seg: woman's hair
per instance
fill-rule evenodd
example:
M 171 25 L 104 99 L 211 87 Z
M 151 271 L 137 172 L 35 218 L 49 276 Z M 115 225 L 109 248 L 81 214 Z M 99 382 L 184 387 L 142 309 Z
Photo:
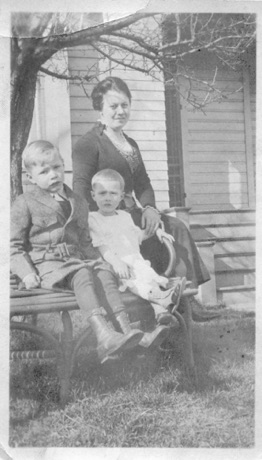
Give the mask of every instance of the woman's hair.
M 111 90 L 114 90 L 118 92 L 123 92 L 128 98 L 131 103 L 131 97 L 132 99 L 131 93 L 126 83 L 121 79 L 117 77 L 107 77 L 96 85 L 93 90 L 91 94 L 91 96 L 93 104 L 93 108 L 96 110 L 101 111 L 103 106 L 103 98 L 106 93 Z
M 103 183 L 105 180 L 114 182 L 118 182 L 122 191 L 124 191 L 125 183 L 125 182 L 121 174 L 120 174 L 116 171 L 112 169 L 103 169 L 95 174 L 92 179 L 92 182 L 91 180 L 93 191 L 95 187 L 98 183 Z
M 27 171 L 30 171 L 32 167 L 37 165 L 40 159 L 44 160 L 51 152 L 57 152 L 62 161 L 64 161 L 63 160 L 58 149 L 53 144 L 48 141 L 42 140 L 38 140 L 28 144 L 23 153 L 22 159 L 23 159 L 24 166 Z

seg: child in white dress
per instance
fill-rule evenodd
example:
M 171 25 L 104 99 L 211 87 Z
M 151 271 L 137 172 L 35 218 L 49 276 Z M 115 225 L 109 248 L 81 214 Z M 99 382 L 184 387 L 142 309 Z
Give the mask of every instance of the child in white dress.
M 118 172 L 110 169 L 106 169 L 96 173 L 92 180 L 92 196 L 98 207 L 98 212 L 89 212 L 89 227 L 92 240 L 93 246 L 98 248 L 104 259 L 111 264 L 115 273 L 119 277 L 120 283 L 120 290 L 124 291 L 127 288 L 137 295 L 149 301 L 152 305 L 155 311 L 157 321 L 162 324 L 169 324 L 173 322 L 173 317 L 168 311 L 168 307 L 173 304 L 173 309 L 179 304 L 180 298 L 185 287 L 186 282 L 185 278 L 178 278 L 171 288 L 167 289 L 169 281 L 166 277 L 158 275 L 151 266 L 149 261 L 144 259 L 140 252 L 140 245 L 147 237 L 144 230 L 135 225 L 129 213 L 117 209 L 124 195 L 124 180 Z M 161 242 L 163 236 L 169 238 L 174 238 L 170 235 L 166 234 L 163 230 L 159 228 L 156 233 Z

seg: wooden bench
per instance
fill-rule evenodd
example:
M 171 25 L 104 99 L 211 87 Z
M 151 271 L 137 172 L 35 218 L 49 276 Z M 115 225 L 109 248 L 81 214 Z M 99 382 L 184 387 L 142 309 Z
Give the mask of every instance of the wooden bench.
M 88 338 L 92 337 L 92 332 L 89 326 L 78 337 L 74 337 L 71 312 L 79 309 L 74 294 L 68 291 L 49 291 L 41 289 L 27 290 L 19 290 L 18 279 L 11 275 L 10 282 L 10 305 L 11 331 L 17 330 L 24 331 L 37 335 L 43 338 L 47 345 L 46 349 L 36 350 L 11 350 L 11 360 L 20 359 L 24 360 L 37 359 L 55 359 L 60 390 L 60 402 L 63 406 L 68 400 L 70 389 L 70 378 L 72 374 L 78 351 Z M 192 311 L 190 298 L 197 294 L 197 289 L 190 289 L 189 282 L 182 296 L 178 309 L 173 313 L 181 329 L 183 340 L 184 361 L 187 374 L 195 384 L 196 376 L 192 346 Z M 154 311 L 148 302 L 130 293 L 121 293 L 131 322 L 135 326 L 139 320 L 142 330 L 150 330 L 154 321 Z M 61 318 L 62 332 L 58 336 L 37 324 L 37 315 L 54 313 L 58 312 Z M 170 261 L 165 276 L 171 270 L 173 263 Z M 169 247 L 170 259 L 174 260 L 174 255 Z M 95 352 L 95 340 L 91 340 L 91 346 Z M 172 327 L 169 334 L 172 335 Z

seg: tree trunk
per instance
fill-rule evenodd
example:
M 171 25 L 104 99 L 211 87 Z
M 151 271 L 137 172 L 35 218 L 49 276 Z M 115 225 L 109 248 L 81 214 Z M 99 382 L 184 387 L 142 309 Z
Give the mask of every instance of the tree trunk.
M 13 201 L 16 197 L 18 195 L 22 193 L 22 153 L 27 143 L 32 121 L 34 107 L 36 88 L 37 74 L 38 70 L 33 62 L 28 61 L 12 71 L 12 77 L 11 110 L 11 200 Z

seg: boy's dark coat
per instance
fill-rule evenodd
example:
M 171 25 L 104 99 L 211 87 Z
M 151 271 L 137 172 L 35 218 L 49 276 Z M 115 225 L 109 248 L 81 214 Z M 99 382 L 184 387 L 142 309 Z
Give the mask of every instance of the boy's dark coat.
M 41 277 L 41 287 L 53 288 L 67 276 L 83 267 L 97 266 L 109 269 L 107 264 L 103 263 L 97 250 L 93 248 L 88 228 L 88 205 L 83 199 L 74 193 L 69 187 L 65 186 L 66 193 L 71 205 L 71 215 L 67 220 L 59 203 L 46 191 L 36 186 L 33 190 L 20 195 L 13 204 L 11 212 L 11 271 L 21 279 L 30 273 L 35 272 Z M 64 242 L 70 245 L 70 258 L 62 258 L 57 251 L 57 245 Z

